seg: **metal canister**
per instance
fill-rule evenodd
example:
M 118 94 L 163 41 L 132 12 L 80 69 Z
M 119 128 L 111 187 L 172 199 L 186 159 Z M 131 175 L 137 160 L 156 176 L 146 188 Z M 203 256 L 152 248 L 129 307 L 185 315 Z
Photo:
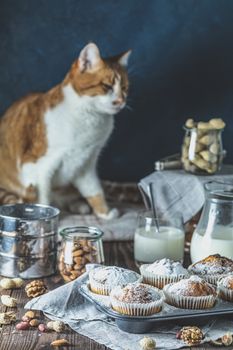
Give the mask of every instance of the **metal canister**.
M 53 207 L 36 204 L 13 204 L 0 206 L 0 275 L 9 277 L 34 278 L 38 278 L 51 275 L 56 272 L 57 250 L 58 219 L 59 215 L 59 210 Z

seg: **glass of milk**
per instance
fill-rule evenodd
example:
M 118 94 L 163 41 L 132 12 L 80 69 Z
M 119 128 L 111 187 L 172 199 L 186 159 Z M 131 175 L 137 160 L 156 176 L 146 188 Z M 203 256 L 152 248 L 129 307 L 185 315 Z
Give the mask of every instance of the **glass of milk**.
M 151 263 L 158 259 L 169 258 L 178 261 L 182 261 L 184 254 L 184 241 L 185 237 L 183 224 L 181 215 L 177 214 L 172 217 L 165 216 L 161 216 L 157 219 L 154 218 L 151 211 L 145 211 L 138 214 L 138 222 L 134 237 L 134 255 L 136 263 L 140 265 L 143 263 Z M 156 228 L 159 227 L 159 230 Z

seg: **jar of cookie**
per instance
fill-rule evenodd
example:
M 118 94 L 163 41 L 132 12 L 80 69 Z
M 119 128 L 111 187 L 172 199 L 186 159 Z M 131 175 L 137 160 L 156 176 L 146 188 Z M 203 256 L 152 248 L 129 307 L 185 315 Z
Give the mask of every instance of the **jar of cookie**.
M 182 160 L 183 168 L 187 171 L 196 174 L 213 174 L 220 170 L 225 151 L 223 151 L 222 140 L 222 132 L 225 126 L 224 120 L 216 118 L 212 118 L 209 122 L 196 122 L 192 119 L 188 119 L 184 127 L 185 131 L 185 135 L 182 147 Z
M 96 263 L 100 264 L 104 263 L 104 257 L 102 240 L 103 232 L 99 229 L 95 227 L 89 227 L 68 227 L 63 229 L 60 233 L 62 237 L 61 249 L 60 249 L 58 269 L 65 282 L 69 282 L 76 279 L 83 274 L 86 270 L 86 264 L 91 263 Z

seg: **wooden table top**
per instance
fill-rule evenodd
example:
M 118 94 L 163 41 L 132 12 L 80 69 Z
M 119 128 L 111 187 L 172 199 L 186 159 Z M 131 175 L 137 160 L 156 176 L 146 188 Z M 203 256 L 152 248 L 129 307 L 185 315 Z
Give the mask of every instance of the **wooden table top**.
M 106 350 L 108 348 L 93 341 L 86 337 L 79 335 L 67 327 L 66 333 L 57 333 L 53 332 L 43 333 L 39 332 L 36 328 L 24 331 L 17 331 L 14 324 L 11 325 L 3 326 L 0 332 L 0 350 L 39 350 L 56 349 L 50 346 L 50 344 L 53 340 L 64 338 L 68 340 L 71 345 L 68 347 L 59 347 L 59 349 L 92 350 Z M 135 270 L 136 268 L 133 257 L 133 242 L 105 242 L 104 245 L 106 264 L 111 265 L 115 265 L 129 268 Z M 21 289 L 10 291 L 7 293 L 4 290 L 4 294 L 9 294 L 18 299 L 19 303 L 17 311 L 17 318 L 19 321 L 25 312 L 24 306 L 29 299 L 27 297 L 23 287 Z M 61 285 L 61 281 L 58 276 L 48 278 L 44 279 L 50 291 L 51 290 Z M 10 309 L 0 305 L 0 312 L 10 311 L 8 310 Z M 41 313 L 41 323 L 49 321 Z M 205 347 L 195 347 L 195 350 L 202 350 L 208 347 L 206 344 Z

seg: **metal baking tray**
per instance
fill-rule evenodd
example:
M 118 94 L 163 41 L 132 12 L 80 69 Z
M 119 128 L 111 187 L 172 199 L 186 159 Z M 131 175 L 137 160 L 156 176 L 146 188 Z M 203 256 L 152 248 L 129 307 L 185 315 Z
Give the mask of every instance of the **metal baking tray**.
M 97 309 L 105 314 L 116 322 L 118 328 L 126 332 L 138 334 L 143 333 L 147 333 L 163 322 L 173 322 L 177 323 L 182 322 L 182 325 L 188 324 L 191 325 L 197 323 L 208 321 L 214 318 L 224 317 L 224 318 L 228 317 L 233 318 L 233 303 L 228 302 L 218 299 L 216 304 L 213 308 L 204 310 L 198 310 L 180 309 L 164 303 L 163 310 L 159 313 L 149 316 L 131 316 L 123 315 L 111 309 L 110 304 L 109 297 L 96 295 L 90 291 L 87 281 L 80 288 L 80 293 L 87 300 L 95 305 Z

